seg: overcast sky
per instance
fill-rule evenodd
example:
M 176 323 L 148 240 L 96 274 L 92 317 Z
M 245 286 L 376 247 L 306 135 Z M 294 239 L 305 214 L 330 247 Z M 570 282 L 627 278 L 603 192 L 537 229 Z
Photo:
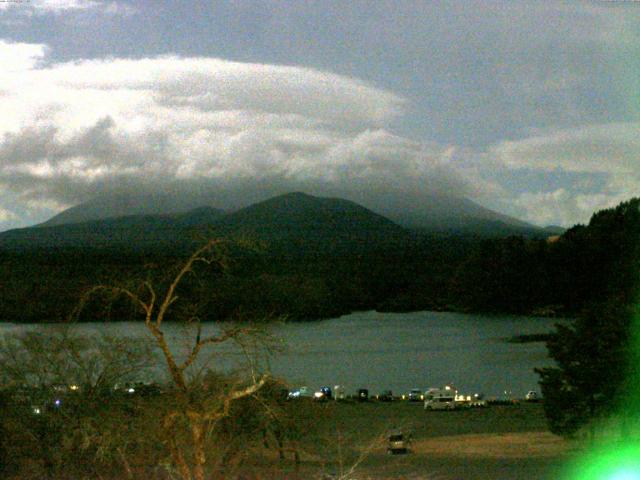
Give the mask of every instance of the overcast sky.
M 255 184 L 280 190 L 303 189 L 311 193 L 376 191 L 418 200 L 430 193 L 462 194 L 488 207 L 540 225 L 587 222 L 592 212 L 640 194 L 640 2 L 632 1 L 371 1 L 234 0 L 194 1 L 0 0 L 0 230 L 37 223 L 98 193 L 126 189 L 214 189 L 230 192 L 228 208 L 239 202 L 237 193 Z

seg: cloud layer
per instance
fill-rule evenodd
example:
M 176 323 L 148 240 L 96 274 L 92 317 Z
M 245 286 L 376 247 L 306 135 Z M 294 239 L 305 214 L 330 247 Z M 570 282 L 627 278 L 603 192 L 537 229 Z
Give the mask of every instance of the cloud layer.
M 93 12 L 110 15 L 128 15 L 133 14 L 136 10 L 131 5 L 115 1 L 81 0 L 12 0 L 8 1 L 0 2 L 0 11 L 10 11 L 14 13 L 30 16 L 31 15 L 43 15 L 51 13 L 57 14 L 64 13 Z
M 489 154 L 501 167 L 517 171 L 534 170 L 551 176 L 563 173 L 577 180 L 563 187 L 549 190 L 523 192 L 514 198 L 513 203 L 523 216 L 541 224 L 556 223 L 570 225 L 578 221 L 586 223 L 595 210 L 613 206 L 620 202 L 640 194 L 640 123 L 634 122 L 595 125 L 542 133 L 516 141 L 505 141 L 491 148 Z M 594 182 L 594 178 L 602 178 L 602 182 Z
M 82 201 L 96 194 L 115 189 L 199 188 L 217 194 L 216 199 L 223 208 L 241 205 L 243 190 L 258 185 L 266 194 L 302 188 L 315 193 L 351 193 L 359 199 L 368 191 L 409 195 L 454 191 L 470 195 L 489 186 L 468 180 L 451 147 L 417 142 L 392 133 L 387 126 L 407 108 L 405 99 L 359 80 L 308 68 L 244 63 L 208 58 L 183 58 L 172 56 L 142 59 L 108 59 L 45 65 L 47 49 L 42 45 L 1 43 L 0 54 L 8 68 L 1 73 L 0 115 L 0 208 L 18 210 L 34 216 Z
M 415 3 L 379 2 L 364 15 L 368 20 L 361 30 L 360 6 L 341 5 L 291 8 L 291 4 L 228 5 L 209 11 L 204 32 L 197 29 L 196 12 L 167 36 L 165 47 L 126 50 L 122 44 L 132 43 L 133 4 L 122 1 L 70 0 L 36 0 L 20 3 L 0 3 L 1 21 L 33 19 L 38 35 L 12 33 L 15 38 L 42 38 L 44 43 L 0 42 L 0 229 L 42 221 L 62 209 L 103 192 L 115 190 L 183 190 L 199 192 L 220 207 L 233 207 L 276 193 L 298 189 L 313 193 L 345 196 L 372 206 L 395 199 L 399 205 L 416 205 L 432 193 L 462 194 L 495 209 L 541 224 L 586 222 L 594 209 L 611 206 L 640 192 L 640 151 L 636 70 L 640 41 L 635 10 L 621 6 L 573 4 L 515 6 L 499 2 L 489 8 L 485 1 L 434 7 Z M 170 51 L 183 35 L 198 46 L 181 55 L 157 56 L 157 52 Z M 218 56 L 311 64 L 319 68 L 221 60 Z M 157 28 L 176 5 L 161 2 L 151 38 L 155 47 Z M 325 27 L 318 39 L 307 30 L 309 14 Z M 346 74 L 376 79 L 377 84 L 323 70 L 328 65 Z M 94 42 L 93 31 L 101 24 L 111 33 Z M 233 50 L 204 48 L 211 37 Z M 237 20 L 210 32 L 213 19 Z M 80 35 L 67 37 L 69 26 L 79 29 Z M 76 47 L 86 35 L 88 51 Z M 248 58 L 236 52 L 254 52 Z

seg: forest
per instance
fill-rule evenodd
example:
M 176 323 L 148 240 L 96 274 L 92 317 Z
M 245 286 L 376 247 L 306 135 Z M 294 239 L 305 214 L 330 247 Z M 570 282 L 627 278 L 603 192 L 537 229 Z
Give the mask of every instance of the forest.
M 384 235 L 375 238 L 330 227 L 313 236 L 288 229 L 289 234 L 231 233 L 222 229 L 186 231 L 174 241 L 123 242 L 84 244 L 27 244 L 19 248 L 8 242 L 0 242 L 0 270 L 2 290 L 0 320 L 14 322 L 58 322 L 66 320 L 86 290 L 97 284 L 121 284 L 147 278 L 160 282 L 168 266 L 176 265 L 207 238 L 219 236 L 225 239 L 225 266 L 212 268 L 185 283 L 183 295 L 206 299 L 198 302 L 198 316 L 204 320 L 223 320 L 284 315 L 293 322 L 333 317 L 357 310 L 401 311 L 432 310 L 558 316 L 572 316 L 606 299 L 616 298 L 628 305 L 636 292 L 640 238 L 640 198 L 594 213 L 588 225 L 576 225 L 557 237 L 533 238 L 518 236 L 496 238 L 438 233 L 412 232 L 385 226 Z M 109 308 L 85 309 L 84 321 L 133 320 L 139 313 L 127 302 L 108 302 Z

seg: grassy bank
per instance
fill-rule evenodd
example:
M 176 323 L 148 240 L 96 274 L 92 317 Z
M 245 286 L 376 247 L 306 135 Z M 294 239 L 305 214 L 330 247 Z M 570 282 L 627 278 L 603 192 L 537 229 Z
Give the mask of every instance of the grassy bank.
M 523 404 L 511 406 L 492 406 L 487 408 L 428 412 L 424 411 L 420 403 L 397 402 L 389 403 L 368 402 L 364 403 L 334 403 L 310 406 L 318 420 L 317 430 L 302 439 L 302 463 L 298 472 L 286 467 L 280 478 L 319 478 L 326 473 L 330 478 L 371 479 L 512 479 L 516 478 L 539 479 L 558 479 L 563 462 L 574 446 L 548 432 L 541 404 Z M 410 453 L 403 455 L 389 455 L 386 450 L 386 433 L 399 429 L 411 435 Z
M 227 421 L 218 424 L 208 439 L 207 467 L 212 479 L 315 479 L 330 478 L 346 480 L 369 479 L 558 479 L 561 464 L 574 446 L 548 433 L 541 404 L 527 403 L 450 411 L 425 411 L 420 402 L 317 402 L 307 399 L 263 403 L 257 398 L 237 402 Z M 166 434 L 155 422 L 157 412 L 167 408 L 172 399 L 168 393 L 148 396 L 112 396 L 109 401 L 86 402 L 77 396 L 74 407 L 70 396 L 59 409 L 46 409 L 37 414 L 29 410 L 28 404 L 23 407 L 9 403 L 2 424 L 5 430 L 2 444 L 11 456 L 14 468 L 2 477 L 17 480 L 41 478 L 73 480 L 84 478 L 166 480 L 173 478 L 167 469 Z M 410 438 L 409 453 L 404 455 L 388 455 L 386 437 L 389 432 L 400 430 Z M 285 430 L 280 451 L 273 434 Z M 104 457 L 109 450 L 109 441 L 115 442 L 115 458 Z M 266 419 L 266 413 L 275 415 L 276 421 Z M 54 462 L 62 462 L 59 468 L 53 468 Z M 122 468 L 126 453 L 127 469 Z

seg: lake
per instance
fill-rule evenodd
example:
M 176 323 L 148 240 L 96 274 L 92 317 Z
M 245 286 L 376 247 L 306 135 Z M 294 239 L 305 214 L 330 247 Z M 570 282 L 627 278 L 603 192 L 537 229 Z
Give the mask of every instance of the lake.
M 545 318 L 514 316 L 491 316 L 443 312 L 384 313 L 373 312 L 357 312 L 339 318 L 314 322 L 280 324 L 272 327 L 273 333 L 284 340 L 287 350 L 274 356 L 269 360 L 273 374 L 286 378 L 292 385 L 307 385 L 315 390 L 323 385 L 343 385 L 348 393 L 367 387 L 372 395 L 388 388 L 398 395 L 414 388 L 425 389 L 451 382 L 464 393 L 482 392 L 489 396 L 496 396 L 508 391 L 521 398 L 528 390 L 539 390 L 538 379 L 532 368 L 551 365 L 544 343 L 509 343 L 504 340 L 515 335 L 550 332 L 558 320 Z M 147 335 L 143 323 L 124 322 L 120 323 L 91 323 L 77 324 L 72 327 L 90 336 L 104 332 L 125 337 L 139 337 Z M 164 324 L 168 338 L 178 341 L 184 350 L 189 345 L 179 339 L 184 336 L 194 339 L 193 332 L 177 324 Z M 0 334 L 15 331 L 56 329 L 55 325 L 19 325 L 0 323 Z M 243 357 L 227 348 L 221 354 L 227 367 Z M 202 334 L 210 333 L 219 328 L 214 324 L 207 324 Z

